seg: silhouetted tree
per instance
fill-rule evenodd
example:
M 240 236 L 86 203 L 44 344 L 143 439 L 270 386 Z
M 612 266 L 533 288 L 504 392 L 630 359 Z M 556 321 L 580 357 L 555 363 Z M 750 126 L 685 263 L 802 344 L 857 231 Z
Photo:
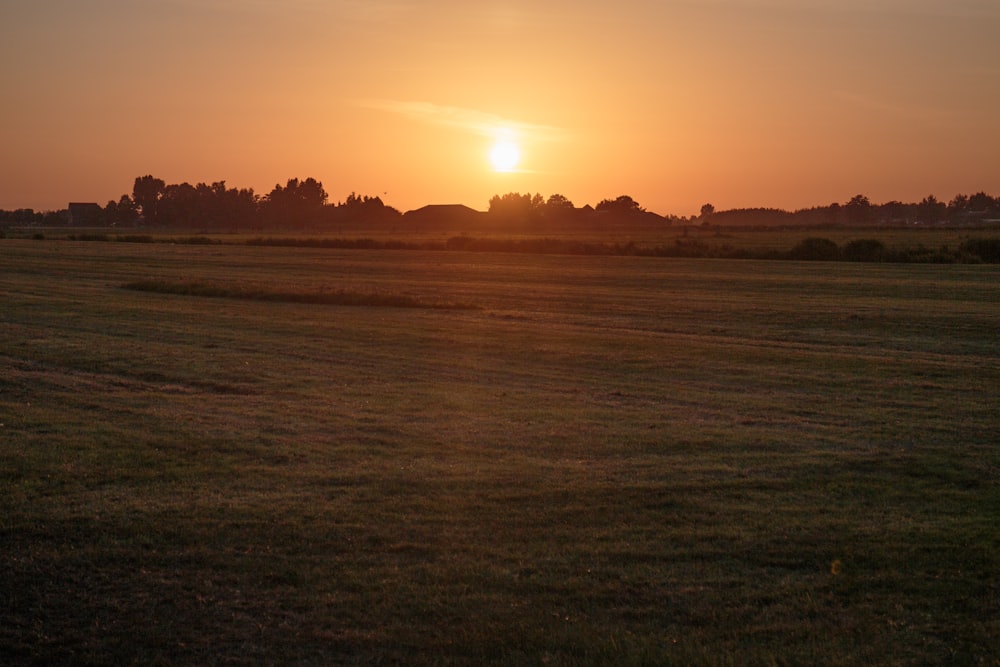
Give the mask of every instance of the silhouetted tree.
M 701 207 L 700 212 L 700 220 L 706 221 L 713 216 L 715 212 L 715 208 L 711 203 L 706 203 Z
M 935 223 L 944 220 L 947 212 L 947 206 L 942 202 L 938 201 L 934 195 L 929 195 L 922 200 L 918 206 L 918 214 L 921 220 L 928 223 Z
M 953 220 L 957 219 L 964 215 L 968 211 L 969 201 L 969 197 L 965 195 L 959 194 L 954 197 L 948 204 L 947 211 L 948 219 Z
M 141 214 L 145 220 L 146 224 L 153 225 L 158 224 L 158 205 L 163 195 L 166 185 L 164 181 L 150 175 L 135 178 L 133 189 L 132 199 L 139 208 Z
M 68 209 L 47 211 L 40 215 L 42 216 L 40 223 L 46 226 L 58 226 L 67 225 L 69 221 Z
M 536 218 L 541 212 L 545 202 L 541 194 L 529 194 L 509 193 L 502 196 L 496 194 L 490 199 L 488 213 L 492 217 L 508 222 L 526 222 Z
M 878 207 L 879 214 L 882 220 L 889 223 L 898 222 L 905 222 L 909 216 L 909 206 L 898 201 L 893 200 L 885 203 Z
M 550 210 L 554 211 L 559 210 L 575 209 L 574 203 L 562 194 L 552 194 L 546 201 L 546 207 Z
M 117 202 L 110 199 L 104 209 L 105 217 L 106 221 L 111 224 L 128 225 L 134 224 L 138 217 L 138 209 L 134 202 L 127 194 L 123 194 Z
M 620 215 L 629 215 L 640 212 L 643 210 L 633 198 L 627 195 L 622 195 L 613 200 L 609 199 L 601 200 L 595 208 L 596 211 L 610 213 Z
M 30 208 L 22 208 L 13 210 L 0 210 L 0 221 L 9 223 L 30 224 L 38 223 L 42 221 L 44 216 L 43 212 L 37 212 Z
M 551 220 L 560 221 L 566 221 L 576 216 L 578 212 L 572 201 L 560 194 L 552 194 L 546 201 L 544 205 L 543 212 L 544 217 Z
M 867 223 L 871 220 L 872 210 L 872 205 L 869 199 L 865 195 L 858 194 L 851 199 L 845 206 L 845 208 L 849 222 L 856 224 L 862 224 Z
M 842 211 L 843 207 L 837 202 L 832 202 L 827 209 L 827 217 L 826 222 L 833 224 L 838 224 L 841 220 Z
M 169 226 L 196 226 L 200 227 L 204 225 L 204 217 L 202 209 L 199 205 L 199 195 L 197 189 L 189 183 L 185 182 L 180 184 L 170 184 L 165 187 L 157 206 L 160 223 Z
M 267 220 L 273 223 L 284 224 L 301 227 L 309 223 L 318 221 L 322 216 L 323 210 L 328 198 L 328 194 L 323 187 L 322 183 L 312 178 L 307 178 L 301 182 L 296 178 L 288 180 L 284 188 L 278 183 L 264 200 L 264 208 Z
M 215 186 L 220 185 L 224 186 L 224 181 L 219 184 L 212 184 L 219 212 L 218 224 L 223 225 L 233 231 L 241 226 L 254 225 L 258 222 L 259 214 L 259 198 L 254 192 L 252 188 L 231 188 L 220 191 Z
M 1000 198 L 995 199 L 983 192 L 979 192 L 969 197 L 968 205 L 969 211 L 984 212 L 988 212 L 1000 208 Z
M 385 205 L 380 197 L 361 196 L 353 192 L 343 201 L 330 209 L 328 218 L 332 220 L 351 220 L 367 222 L 378 222 L 387 221 L 401 216 L 401 212 L 394 208 Z

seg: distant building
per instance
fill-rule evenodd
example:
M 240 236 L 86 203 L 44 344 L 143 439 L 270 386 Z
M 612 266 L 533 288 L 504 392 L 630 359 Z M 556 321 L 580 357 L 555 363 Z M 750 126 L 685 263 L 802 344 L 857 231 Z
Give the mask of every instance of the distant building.
M 481 222 L 486 214 L 464 205 L 454 204 L 450 205 L 428 205 L 421 208 L 409 211 L 404 214 L 404 221 L 411 222 L 424 226 L 463 227 Z
M 100 224 L 103 211 L 102 207 L 95 203 L 84 203 L 72 202 L 68 204 L 68 224 L 72 226 L 91 226 Z

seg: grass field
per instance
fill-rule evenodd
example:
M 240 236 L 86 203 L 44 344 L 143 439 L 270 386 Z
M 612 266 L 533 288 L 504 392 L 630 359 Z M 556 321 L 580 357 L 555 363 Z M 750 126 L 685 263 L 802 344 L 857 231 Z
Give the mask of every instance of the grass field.
M 767 262 L 72 242 L 3 239 L 0 247 L 0 664 L 454 664 L 547 665 L 1000 664 L 1000 271 L 996 266 Z
M 176 231 L 158 230 L 63 227 L 23 227 L 0 231 L 11 238 L 30 238 L 37 233 L 48 239 L 64 239 L 74 237 L 101 237 L 111 240 L 122 239 L 177 240 L 182 242 L 195 238 L 226 244 L 241 244 L 270 238 L 307 240 L 340 239 L 370 239 L 377 243 L 398 242 L 411 244 L 432 243 L 442 244 L 456 237 L 468 237 L 476 239 L 531 240 L 549 239 L 586 244 L 633 244 L 639 248 L 670 247 L 677 243 L 699 243 L 709 247 L 726 247 L 753 252 L 786 251 L 805 239 L 817 237 L 828 238 L 841 246 L 858 239 L 878 239 L 891 251 L 912 251 L 917 248 L 956 250 L 965 240 L 980 238 L 997 238 L 1000 234 L 1000 224 L 983 224 L 975 228 L 916 226 L 873 227 L 831 226 L 826 228 L 764 227 L 754 229 L 680 224 L 658 226 L 644 225 L 611 230 L 601 226 L 551 228 L 544 231 L 497 229 L 488 224 L 479 227 L 451 225 L 426 225 L 421 227 L 402 220 L 389 223 L 345 223 L 333 225 L 326 229 L 301 232 L 274 230 L 248 230 L 238 233 L 206 235 L 205 230 L 189 229 Z

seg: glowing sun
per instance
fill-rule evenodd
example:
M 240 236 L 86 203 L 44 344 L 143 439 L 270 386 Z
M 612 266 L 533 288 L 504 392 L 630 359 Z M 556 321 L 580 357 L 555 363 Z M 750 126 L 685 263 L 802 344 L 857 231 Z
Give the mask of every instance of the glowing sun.
M 494 170 L 498 172 L 508 172 L 513 171 L 520 161 L 520 151 L 517 145 L 510 139 L 502 138 L 497 140 L 492 147 L 489 154 L 489 158 Z

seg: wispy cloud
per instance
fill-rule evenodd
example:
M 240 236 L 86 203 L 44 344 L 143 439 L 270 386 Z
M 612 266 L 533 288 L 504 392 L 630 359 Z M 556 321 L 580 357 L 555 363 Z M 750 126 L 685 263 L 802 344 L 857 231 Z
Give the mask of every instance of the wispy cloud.
M 553 126 L 525 122 L 480 110 L 435 104 L 427 102 L 383 100 L 364 100 L 358 102 L 359 106 L 375 109 L 402 116 L 418 122 L 447 127 L 485 137 L 500 137 L 513 134 L 522 139 L 537 141 L 559 141 L 568 137 L 567 130 Z
M 185 7 L 202 11 L 221 11 L 239 13 L 254 13 L 267 16 L 274 15 L 287 16 L 302 12 L 306 15 L 362 23 L 385 23 L 402 20 L 420 8 L 420 4 L 412 0 L 384 0 L 377 2 L 369 0 L 159 0 L 176 6 Z

